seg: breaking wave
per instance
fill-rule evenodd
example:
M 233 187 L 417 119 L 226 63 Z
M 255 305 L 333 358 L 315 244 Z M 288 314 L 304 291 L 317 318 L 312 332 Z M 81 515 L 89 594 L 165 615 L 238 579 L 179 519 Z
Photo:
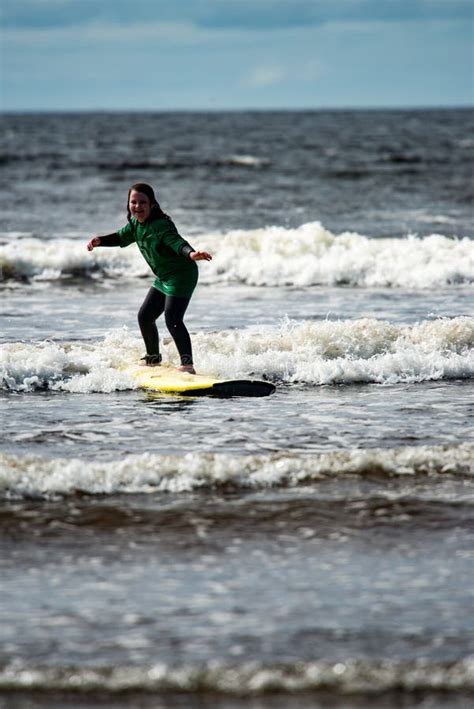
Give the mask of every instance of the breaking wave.
M 243 490 L 278 487 L 293 487 L 317 482 L 331 477 L 380 475 L 387 478 L 395 476 L 452 475 L 474 475 L 474 446 L 469 444 L 438 446 L 417 446 L 387 449 L 357 449 L 302 455 L 283 453 L 251 455 L 236 455 L 201 452 L 195 452 L 184 455 L 164 455 L 149 453 L 127 456 L 111 461 L 87 461 L 77 458 L 44 458 L 37 456 L 19 456 L 11 454 L 0 454 L 0 496 L 45 498 L 74 495 L 78 493 L 94 495 L 130 494 L 166 492 L 178 493 L 207 488 Z
M 238 230 L 220 234 L 202 235 L 192 239 L 193 246 L 213 252 L 214 260 L 201 267 L 201 282 L 208 284 L 234 282 L 257 286 L 285 286 L 304 287 L 317 285 L 425 289 L 474 282 L 474 242 L 468 238 L 456 239 L 437 234 L 419 237 L 373 239 L 350 231 L 336 236 L 317 222 L 310 222 L 295 229 L 273 226 L 251 230 Z M 32 237 L 15 238 L 11 235 L 0 248 L 0 280 L 34 281 L 41 280 L 59 281 L 73 278 L 92 279 L 142 277 L 149 275 L 148 268 L 135 246 L 125 249 L 96 249 L 92 254 L 85 250 L 85 240 L 58 238 L 48 240 Z
M 469 378 L 474 376 L 474 318 L 462 316 L 456 318 L 429 320 L 413 325 L 397 325 L 387 321 L 366 318 L 355 320 L 327 321 L 297 321 L 286 319 L 277 327 L 197 333 L 193 340 L 198 371 L 220 378 L 266 378 L 278 383 L 312 386 L 336 384 L 375 383 L 387 385 L 445 379 Z M 53 341 L 7 343 L 0 346 L 0 383 L 4 390 L 27 391 L 46 389 L 78 393 L 107 392 L 136 388 L 136 384 L 123 369 L 137 362 L 142 355 L 142 341 L 125 328 L 109 332 L 102 341 L 87 343 L 58 343 Z M 178 364 L 175 346 L 170 343 L 163 345 L 164 359 Z

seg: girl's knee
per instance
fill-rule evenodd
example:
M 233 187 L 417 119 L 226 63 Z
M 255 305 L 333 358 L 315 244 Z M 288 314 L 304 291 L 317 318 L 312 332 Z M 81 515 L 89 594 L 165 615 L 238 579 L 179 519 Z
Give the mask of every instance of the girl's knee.
M 155 322 L 156 318 L 154 318 L 149 312 L 148 313 L 146 308 L 140 308 L 139 312 L 138 310 L 137 318 L 140 325 L 152 324 Z
M 179 327 L 183 325 L 183 321 L 181 318 L 177 318 L 176 316 L 169 312 L 165 312 L 165 320 L 168 330 L 174 330 Z

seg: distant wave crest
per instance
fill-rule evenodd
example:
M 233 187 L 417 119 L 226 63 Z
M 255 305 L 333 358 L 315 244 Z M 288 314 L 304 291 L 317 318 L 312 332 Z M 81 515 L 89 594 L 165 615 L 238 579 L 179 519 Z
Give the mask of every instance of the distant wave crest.
M 412 693 L 418 691 L 470 693 L 474 688 L 474 658 L 468 657 L 449 662 L 436 662 L 424 659 L 401 661 L 389 660 L 350 659 L 333 662 L 323 660 L 273 663 L 251 662 L 228 664 L 221 662 L 204 663 L 200 665 L 179 665 L 169 666 L 164 662 L 152 666 L 70 667 L 29 666 L 18 662 L 0 669 L 0 690 L 7 691 L 29 690 L 46 692 L 65 691 L 83 696 L 89 693 L 104 692 L 118 694 L 129 691 L 164 694 L 179 692 L 211 692 L 229 696 L 254 696 L 277 692 L 291 693 L 293 706 L 298 692 L 329 690 L 342 696 L 367 694 L 371 696 L 376 692 Z

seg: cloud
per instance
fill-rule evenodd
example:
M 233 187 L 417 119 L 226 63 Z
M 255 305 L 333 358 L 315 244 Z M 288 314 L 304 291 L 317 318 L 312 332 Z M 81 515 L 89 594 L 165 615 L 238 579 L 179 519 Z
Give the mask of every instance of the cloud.
M 191 24 L 172 22 L 136 22 L 126 25 L 101 21 L 95 21 L 83 26 L 50 27 L 32 28 L 9 28 L 3 31 L 3 41 L 6 46 L 33 46 L 38 49 L 50 46 L 54 50 L 59 44 L 71 48 L 76 45 L 83 45 L 89 42 L 101 45 L 109 44 L 119 48 L 121 42 L 134 43 L 141 46 L 147 42 L 175 44 L 185 43 L 190 44 L 210 40 L 210 33 L 198 29 Z
M 263 65 L 253 69 L 244 81 L 244 85 L 254 88 L 262 88 L 279 84 L 286 79 L 287 75 L 286 71 L 281 66 L 271 65 Z
M 248 88 L 261 89 L 276 86 L 285 83 L 313 83 L 319 80 L 326 73 L 326 69 L 321 61 L 313 58 L 297 57 L 288 57 L 288 63 L 284 68 L 281 64 L 273 63 L 263 63 L 252 68 L 246 75 L 241 85 Z
M 472 19 L 473 12 L 471 0 L 238 0 L 207 0 L 199 4 L 199 11 L 196 16 L 197 22 L 205 25 L 224 28 L 230 26 L 252 29 L 316 26 L 336 22 L 385 21 L 421 21 L 441 19 Z
M 473 12 L 471 0 L 181 0 L 174 2 L 166 0 L 54 0 L 3 0 L 2 24 L 7 27 L 24 27 L 39 28 L 81 25 L 99 21 L 123 24 L 142 22 L 153 22 L 190 23 L 203 28 L 223 29 L 230 28 L 244 28 L 248 30 L 314 26 L 332 22 L 390 21 L 450 19 L 472 19 Z

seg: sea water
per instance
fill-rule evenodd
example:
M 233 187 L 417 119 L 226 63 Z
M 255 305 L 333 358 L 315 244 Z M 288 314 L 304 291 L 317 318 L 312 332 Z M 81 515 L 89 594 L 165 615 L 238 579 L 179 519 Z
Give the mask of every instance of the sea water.
M 471 114 L 467 111 L 13 115 L 4 117 L 2 168 L 7 187 L 1 198 L 3 221 L 0 243 L 2 329 L 0 356 L 2 415 L 0 462 L 1 527 L 0 706 L 263 707 L 468 706 L 474 687 L 472 394 L 474 326 L 471 289 L 474 276 Z M 125 222 L 126 190 L 135 181 L 149 181 L 185 239 L 213 254 L 213 262 L 200 264 L 200 283 L 187 313 L 198 371 L 224 378 L 265 378 L 277 384 L 276 394 L 262 399 L 179 398 L 140 391 L 122 369 L 144 355 L 135 317 L 153 277 L 135 248 L 85 250 L 91 235 L 111 232 Z M 176 350 L 163 324 L 159 323 L 164 358 L 178 364 Z

